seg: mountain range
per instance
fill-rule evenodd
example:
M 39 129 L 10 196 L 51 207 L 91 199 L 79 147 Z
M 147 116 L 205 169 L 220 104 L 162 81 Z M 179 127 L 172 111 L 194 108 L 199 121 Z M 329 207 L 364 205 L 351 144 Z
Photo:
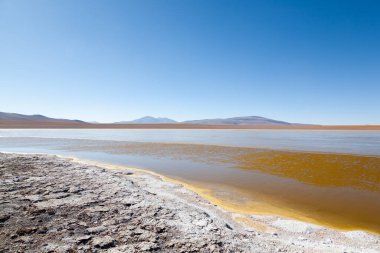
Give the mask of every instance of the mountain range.
M 177 121 L 168 118 L 164 118 L 158 117 L 156 118 L 151 116 L 148 116 L 144 117 L 130 121 L 125 121 L 115 122 L 115 124 L 166 124 L 177 123 Z
M 52 118 L 37 114 L 33 115 L 27 115 L 14 113 L 10 113 L 0 112 L 0 121 L 4 121 L 23 122 L 38 122 L 59 123 L 86 123 L 85 121 L 77 120 L 62 119 Z
M 185 121 L 181 123 L 188 124 L 195 124 L 216 125 L 291 125 L 291 123 L 271 119 L 263 117 L 257 116 L 246 116 L 242 117 L 225 118 L 217 119 L 209 119 L 197 120 Z
M 273 125 L 293 125 L 290 123 L 276 120 L 258 116 L 248 116 L 242 117 L 224 118 L 212 119 L 192 120 L 180 122 L 167 118 L 147 116 L 141 118 L 129 121 L 119 121 L 112 124 L 185 124 L 208 125 Z M 52 118 L 37 114 L 35 115 L 26 115 L 14 113 L 10 113 L 0 112 L 0 122 L 18 122 L 19 124 L 23 122 L 38 123 L 59 123 L 92 124 L 101 124 L 96 122 L 87 122 L 79 120 L 60 119 Z
M 225 118 L 211 119 L 193 120 L 178 122 L 174 120 L 167 118 L 157 118 L 149 116 L 130 121 L 115 122 L 115 124 L 172 124 L 176 123 L 183 124 L 190 124 L 213 125 L 291 125 L 291 123 L 271 119 L 263 117 L 257 116 L 249 116 L 241 117 Z
M 88 122 L 76 120 L 52 118 L 37 114 L 35 115 L 25 115 L 21 114 L 0 112 L 0 129 L 24 129 L 33 128 L 38 129 L 42 128 L 49 129 L 132 129 L 288 129 L 343 130 L 380 130 L 380 125 L 320 125 L 291 123 L 258 116 L 252 116 L 225 118 L 212 119 L 192 120 L 180 122 L 171 119 L 165 118 L 147 116 L 142 118 L 130 121 L 123 121 L 112 123 L 100 123 L 93 121 Z

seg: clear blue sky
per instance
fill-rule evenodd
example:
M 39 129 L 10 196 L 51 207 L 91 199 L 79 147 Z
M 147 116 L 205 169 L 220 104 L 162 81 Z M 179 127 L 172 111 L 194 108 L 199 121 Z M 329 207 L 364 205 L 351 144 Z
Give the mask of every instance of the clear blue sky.
M 302 0 L 296 1 L 264 0 L 260 1 L 160 0 L 113 1 L 75 0 L 0 0 L 0 111 L 33 114 L 107 122 L 131 119 L 147 115 L 168 117 L 178 120 L 255 115 L 293 122 L 328 124 L 380 124 L 380 1 L 358 0 Z

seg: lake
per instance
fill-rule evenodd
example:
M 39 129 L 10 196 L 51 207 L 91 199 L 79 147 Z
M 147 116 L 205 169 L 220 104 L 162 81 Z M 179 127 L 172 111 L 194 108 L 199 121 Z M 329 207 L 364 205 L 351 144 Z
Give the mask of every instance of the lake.
M 327 131 L 305 130 L 136 130 L 48 130 L 44 129 L 24 130 L 12 130 L 2 129 L 0 133 L 0 151 L 42 153 L 58 154 L 107 163 L 147 169 L 192 185 L 196 191 L 215 203 L 231 210 L 244 213 L 279 215 L 342 229 L 352 230 L 359 229 L 380 233 L 380 220 L 377 215 L 380 211 L 380 131 Z

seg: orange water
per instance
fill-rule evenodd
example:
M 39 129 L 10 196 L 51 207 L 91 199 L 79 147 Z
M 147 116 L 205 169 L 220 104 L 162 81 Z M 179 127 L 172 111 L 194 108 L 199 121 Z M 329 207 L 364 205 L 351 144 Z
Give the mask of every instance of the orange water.
M 208 167 L 172 168 L 158 172 L 181 179 L 198 187 L 204 195 L 214 202 L 232 210 L 255 214 L 271 214 L 284 216 L 346 230 L 360 229 L 380 233 L 380 157 L 343 154 L 282 151 L 247 148 L 228 147 L 205 145 L 176 144 L 138 143 L 126 143 L 121 142 L 93 147 L 86 146 L 86 150 L 101 149 L 105 152 L 117 154 L 142 154 L 147 157 L 169 157 L 176 159 L 208 164 Z
M 249 152 L 245 154 L 236 156 L 235 160 L 239 168 L 249 171 L 258 171 L 281 178 L 268 183 L 253 185 L 245 180 L 241 180 L 239 188 L 253 199 L 259 199 L 265 208 L 261 208 L 260 204 L 249 202 L 242 209 L 255 211 L 281 214 L 304 220 L 316 222 L 343 229 L 363 229 L 380 233 L 380 157 L 357 156 L 353 155 L 274 151 L 263 151 L 259 152 Z M 272 211 L 267 205 L 274 207 Z
M 327 153 L 316 153 L 296 151 L 285 151 L 235 147 L 229 147 L 206 145 L 149 143 L 83 140 L 47 139 L 36 139 L 20 140 L 17 145 L 34 149 L 39 146 L 50 150 L 49 152 L 76 156 L 83 158 L 97 159 L 102 162 L 109 162 L 142 167 L 188 183 L 196 190 L 215 203 L 234 211 L 255 214 L 273 214 L 321 224 L 332 227 L 349 230 L 358 229 L 380 233 L 380 156 L 371 156 Z M 11 144 L 16 142 L 12 139 Z

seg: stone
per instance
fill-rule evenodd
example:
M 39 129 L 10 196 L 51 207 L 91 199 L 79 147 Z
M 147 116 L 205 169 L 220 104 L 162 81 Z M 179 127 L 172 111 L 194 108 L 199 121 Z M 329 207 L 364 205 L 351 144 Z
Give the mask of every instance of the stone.
M 8 220 L 11 216 L 8 214 L 0 214 L 0 222 L 2 223 Z
M 93 243 L 94 247 L 103 249 L 107 249 L 115 246 L 116 240 L 109 236 L 104 236 L 106 237 L 98 237 L 94 239 L 93 238 Z
M 233 229 L 230 225 L 226 223 L 225 226 L 227 228 L 230 230 L 234 230 Z
M 73 194 L 78 193 L 82 191 L 82 188 L 74 186 L 75 187 L 70 187 L 68 191 L 70 193 L 75 193 Z
M 92 236 L 86 235 L 87 236 L 82 236 L 77 238 L 76 241 L 77 244 L 86 244 L 88 241 L 92 239 Z
M 87 229 L 87 232 L 93 234 L 98 234 L 106 230 L 106 227 L 102 226 L 98 226 L 96 227 L 92 227 Z
M 43 197 L 40 195 L 30 195 L 23 197 L 27 200 L 31 201 L 33 203 L 38 202 L 43 200 Z
M 208 221 L 204 219 L 203 220 L 199 220 L 192 223 L 200 227 L 204 227 L 208 225 Z M 226 226 L 228 225 L 227 223 Z
M 159 249 L 159 248 L 156 243 L 152 242 L 143 242 L 139 244 L 139 249 L 142 251 L 153 251 Z
M 17 235 L 21 236 L 31 234 L 36 232 L 37 230 L 37 228 L 35 227 L 21 227 L 23 228 L 19 228 L 16 233 L 17 233 Z

